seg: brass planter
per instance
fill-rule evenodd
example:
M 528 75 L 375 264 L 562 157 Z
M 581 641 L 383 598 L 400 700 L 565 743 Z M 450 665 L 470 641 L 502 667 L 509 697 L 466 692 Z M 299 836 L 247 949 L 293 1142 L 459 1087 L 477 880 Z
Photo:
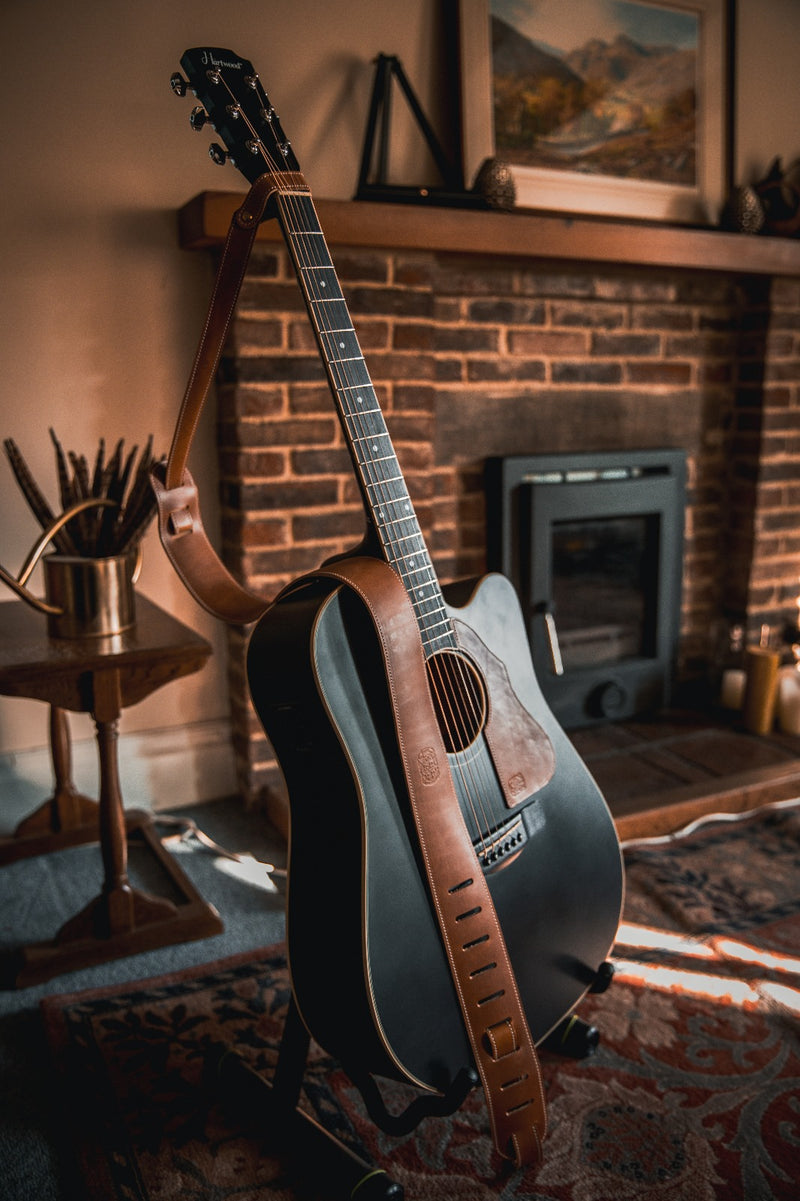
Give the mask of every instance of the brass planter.
M 48 633 L 53 638 L 80 638 L 120 634 L 135 624 L 135 597 L 134 586 L 140 564 L 140 558 L 135 551 L 123 555 L 100 558 L 88 558 L 51 554 L 43 557 L 45 596 L 49 606 L 56 610 L 47 614 Z

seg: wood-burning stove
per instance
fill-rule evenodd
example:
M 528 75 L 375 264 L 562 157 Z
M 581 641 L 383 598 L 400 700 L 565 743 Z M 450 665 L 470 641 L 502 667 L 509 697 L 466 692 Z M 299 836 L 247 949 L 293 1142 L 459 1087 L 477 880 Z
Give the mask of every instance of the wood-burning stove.
M 669 702 L 679 633 L 686 472 L 685 453 L 673 449 L 605 453 L 503 457 L 487 460 L 487 549 L 490 568 L 504 572 L 516 586 L 524 612 L 537 676 L 548 703 L 565 729 L 626 717 L 663 707 Z

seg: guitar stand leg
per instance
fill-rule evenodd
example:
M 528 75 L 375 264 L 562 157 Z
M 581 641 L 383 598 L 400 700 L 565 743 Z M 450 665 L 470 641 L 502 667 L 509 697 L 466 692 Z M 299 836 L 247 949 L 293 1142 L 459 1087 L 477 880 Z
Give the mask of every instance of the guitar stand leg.
M 600 1039 L 600 1031 L 574 1014 L 565 1019 L 542 1041 L 541 1045 L 544 1049 L 568 1058 L 579 1059 L 587 1058 L 595 1053 Z
M 254 1120 L 270 1127 L 285 1138 L 292 1154 L 304 1166 L 311 1166 L 316 1177 L 325 1179 L 326 1195 L 346 1201 L 403 1201 L 404 1191 L 401 1185 L 339 1141 L 313 1117 L 297 1105 L 310 1040 L 292 998 L 290 1003 L 274 1078 L 272 1084 L 253 1069 L 234 1051 L 222 1044 L 217 1044 L 206 1054 L 205 1077 L 208 1084 L 217 1087 L 230 1111 L 250 1122 Z
M 371 1076 L 351 1077 L 361 1095 L 370 1118 L 385 1132 L 395 1137 L 399 1137 L 411 1132 L 428 1116 L 448 1116 L 460 1108 L 467 1096 L 481 1082 L 475 1067 L 464 1067 L 456 1074 L 449 1087 L 443 1094 L 431 1096 L 426 1095 L 417 1097 L 400 1113 L 392 1114 L 386 1107 L 377 1085 Z
M 605 992 L 612 982 L 614 973 L 614 965 L 609 961 L 604 961 L 600 966 L 588 991 L 595 994 Z
M 598 1029 L 573 1014 L 562 1021 L 541 1044 L 544 1048 L 557 1054 L 576 1059 L 586 1058 L 594 1054 L 600 1041 L 600 1033 Z M 613 964 L 605 960 L 600 966 L 588 991 L 594 994 L 605 992 L 612 982 L 614 971 Z

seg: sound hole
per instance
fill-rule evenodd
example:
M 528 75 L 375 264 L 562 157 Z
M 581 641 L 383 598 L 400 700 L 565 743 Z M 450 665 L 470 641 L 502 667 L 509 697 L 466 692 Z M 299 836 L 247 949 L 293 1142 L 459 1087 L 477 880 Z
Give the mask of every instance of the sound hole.
M 446 651 L 436 653 L 427 660 L 427 668 L 434 707 L 447 752 L 452 753 L 464 750 L 472 744 L 482 730 L 486 716 L 486 694 L 482 678 L 471 661 L 459 653 Z

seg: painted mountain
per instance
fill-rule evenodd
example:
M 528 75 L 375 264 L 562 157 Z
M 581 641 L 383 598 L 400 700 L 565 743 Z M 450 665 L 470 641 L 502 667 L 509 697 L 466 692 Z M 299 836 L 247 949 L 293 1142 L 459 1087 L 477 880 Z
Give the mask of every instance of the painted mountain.
M 521 166 L 543 167 L 689 186 L 695 185 L 696 147 L 696 53 L 692 49 L 640 44 L 621 33 L 610 43 L 595 38 L 561 56 L 534 42 L 497 16 L 492 16 L 492 32 L 496 151 L 498 156 Z

